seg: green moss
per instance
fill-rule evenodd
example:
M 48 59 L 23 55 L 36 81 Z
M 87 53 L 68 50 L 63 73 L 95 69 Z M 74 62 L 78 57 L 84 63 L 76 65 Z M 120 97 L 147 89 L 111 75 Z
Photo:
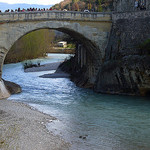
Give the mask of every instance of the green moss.
M 139 48 L 142 50 L 147 50 L 149 53 L 150 55 L 150 39 L 145 40 L 143 43 L 142 42 L 139 46 Z
M 119 38 L 118 43 L 118 47 L 120 47 L 121 41 Z

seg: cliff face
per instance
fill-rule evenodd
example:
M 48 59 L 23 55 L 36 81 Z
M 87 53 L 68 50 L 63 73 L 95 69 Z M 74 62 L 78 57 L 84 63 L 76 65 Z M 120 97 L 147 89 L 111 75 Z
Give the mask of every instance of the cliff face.
M 110 60 L 104 63 L 99 73 L 96 86 L 95 87 L 95 91 L 105 93 L 117 94 L 134 95 L 149 95 L 150 89 L 150 56 L 140 56 L 136 55 L 132 56 L 126 56 L 119 60 Z
M 110 37 L 108 45 L 106 49 L 105 58 L 104 62 L 101 68 L 97 77 L 97 81 L 95 87 L 95 91 L 105 93 L 115 93 L 119 94 L 138 95 L 150 95 L 150 53 L 149 49 L 141 49 L 139 45 L 148 39 L 150 39 L 150 17 L 132 18 L 129 17 L 128 19 L 118 19 L 113 23 Z

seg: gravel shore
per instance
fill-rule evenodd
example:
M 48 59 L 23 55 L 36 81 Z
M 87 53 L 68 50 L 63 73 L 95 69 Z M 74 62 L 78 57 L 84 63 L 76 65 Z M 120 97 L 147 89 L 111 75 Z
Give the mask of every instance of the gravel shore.
M 42 65 L 38 67 L 34 67 L 25 69 L 25 72 L 34 72 L 45 71 L 56 70 L 58 67 L 62 62 L 57 62 L 53 63 L 49 63 Z
M 40 76 L 40 77 L 45 78 L 68 78 L 71 76 L 69 74 L 57 69 L 58 67 L 62 62 L 58 62 L 54 63 L 50 63 L 42 65 L 38 67 L 34 67 L 25 69 L 26 74 L 28 72 L 34 72 L 45 71 L 56 70 L 58 71 L 51 74 L 45 74 Z
M 56 119 L 56 118 L 40 112 L 23 103 L 6 100 L 0 100 L 0 150 L 68 150 L 70 146 L 70 144 L 65 142 L 65 141 L 58 136 L 55 135 L 46 128 L 46 124 L 51 122 Z M 57 62 L 55 63 L 51 63 L 39 66 L 40 67 L 34 67 L 26 69 L 25 68 L 25 72 L 31 72 L 44 71 L 57 70 L 57 69 L 61 62 Z M 49 78 L 56 78 L 69 77 L 69 75 L 61 71 L 51 74 L 46 74 L 40 77 Z
M 49 132 L 46 127 L 46 124 L 51 122 L 56 119 L 57 118 L 55 118 L 31 108 L 31 107 L 25 104 L 11 101 L 7 100 L 0 100 L 0 149 L 3 150 L 55 150 L 68 150 L 70 145 L 61 139 L 59 136 L 53 135 L 53 133 Z

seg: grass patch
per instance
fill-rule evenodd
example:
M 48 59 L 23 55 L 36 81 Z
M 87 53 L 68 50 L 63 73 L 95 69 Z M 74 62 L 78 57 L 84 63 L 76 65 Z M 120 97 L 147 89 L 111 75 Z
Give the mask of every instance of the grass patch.
M 67 48 L 75 48 L 75 44 L 67 44 Z

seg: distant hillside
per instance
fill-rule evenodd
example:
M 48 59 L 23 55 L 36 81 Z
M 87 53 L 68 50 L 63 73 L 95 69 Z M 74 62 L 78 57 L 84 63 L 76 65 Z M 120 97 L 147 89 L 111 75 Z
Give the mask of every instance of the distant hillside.
M 88 9 L 90 11 L 94 11 L 98 12 L 105 11 L 109 11 L 113 10 L 113 0 L 65 0 L 63 1 L 58 4 L 54 4 L 56 5 L 52 6 L 52 9 L 61 10 L 66 9 L 72 11 L 82 11 L 86 9 Z
M 13 9 L 14 10 L 18 8 L 24 9 L 22 8 L 26 9 L 31 7 L 31 8 L 35 7 L 33 8 L 49 8 L 53 5 L 44 5 L 30 4 L 12 4 L 4 3 L 0 2 L 0 10 L 3 12 L 8 9 L 11 9 L 9 10 Z

